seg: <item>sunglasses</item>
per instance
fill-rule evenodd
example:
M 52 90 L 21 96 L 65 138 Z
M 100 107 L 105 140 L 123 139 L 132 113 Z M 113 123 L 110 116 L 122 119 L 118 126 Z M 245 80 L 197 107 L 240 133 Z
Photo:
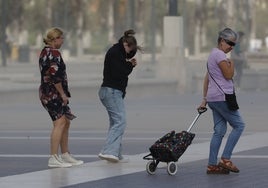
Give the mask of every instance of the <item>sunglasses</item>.
M 228 44 L 230 46 L 235 46 L 236 44 L 236 43 L 226 39 L 223 39 L 227 45 Z
M 64 39 L 64 37 L 62 36 L 58 36 L 60 37 L 56 37 L 56 39 Z

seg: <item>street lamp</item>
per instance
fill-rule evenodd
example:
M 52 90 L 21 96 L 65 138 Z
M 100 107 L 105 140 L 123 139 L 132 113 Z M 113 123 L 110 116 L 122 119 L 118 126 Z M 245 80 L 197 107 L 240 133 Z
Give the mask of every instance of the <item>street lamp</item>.
M 177 8 L 177 0 L 169 0 L 169 16 L 177 16 L 178 13 Z

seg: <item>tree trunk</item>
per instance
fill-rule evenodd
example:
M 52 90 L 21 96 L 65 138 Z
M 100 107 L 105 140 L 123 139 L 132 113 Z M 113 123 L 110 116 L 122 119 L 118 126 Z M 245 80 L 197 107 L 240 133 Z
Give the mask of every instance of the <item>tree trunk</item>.
M 108 3 L 108 13 L 107 17 L 108 23 L 108 40 L 110 44 L 113 44 L 115 42 L 114 29 L 114 10 L 113 3 L 114 5 L 114 0 L 109 0 Z
M 200 40 L 201 42 L 200 37 L 200 30 L 201 30 L 200 26 L 200 22 L 198 20 L 195 25 L 194 44 L 194 55 L 196 55 L 200 54 Z

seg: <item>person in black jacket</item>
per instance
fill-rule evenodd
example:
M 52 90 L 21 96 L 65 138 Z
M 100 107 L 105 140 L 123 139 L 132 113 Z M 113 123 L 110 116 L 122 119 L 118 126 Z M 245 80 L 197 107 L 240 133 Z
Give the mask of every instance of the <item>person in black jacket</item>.
M 128 160 L 122 156 L 122 150 L 121 143 L 124 132 L 126 125 L 126 115 L 124 102 L 124 98 L 126 93 L 126 89 L 128 82 L 128 77 L 129 75 L 137 64 L 136 58 L 134 58 L 137 51 L 141 49 L 137 44 L 136 39 L 134 35 L 136 33 L 132 30 L 128 30 L 124 32 L 124 36 L 119 39 L 118 43 L 114 44 L 107 52 L 105 56 L 104 64 L 103 77 L 103 82 L 99 91 L 99 97 L 102 103 L 105 107 L 108 113 L 110 123 L 107 138 L 104 146 L 99 154 L 99 158 L 105 160 L 112 162 L 127 162 Z

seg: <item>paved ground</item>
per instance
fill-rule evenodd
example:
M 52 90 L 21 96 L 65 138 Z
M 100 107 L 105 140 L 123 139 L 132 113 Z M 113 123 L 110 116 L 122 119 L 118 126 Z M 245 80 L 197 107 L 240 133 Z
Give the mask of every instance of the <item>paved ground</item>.
M 153 87 L 151 96 L 147 96 L 151 87 L 141 87 L 137 85 L 130 85 L 126 101 L 128 125 L 123 144 L 125 153 L 130 159 L 130 163 L 122 164 L 111 164 L 100 160 L 96 157 L 104 141 L 108 122 L 106 113 L 97 98 L 97 87 L 79 87 L 71 88 L 73 95 L 71 102 L 72 109 L 77 114 L 78 118 L 72 122 L 70 138 L 70 146 L 73 153 L 87 163 L 81 166 L 65 169 L 48 169 L 47 164 L 49 149 L 49 136 L 51 124 L 48 116 L 39 103 L 36 92 L 32 90 L 0 92 L 1 105 L 0 110 L 0 168 L 0 188 L 27 187 L 77 187 L 86 188 L 127 187 L 131 188 L 150 187 L 196 187 L 200 188 L 229 187 L 258 188 L 264 188 L 268 186 L 267 172 L 268 144 L 268 129 L 266 122 L 267 92 L 250 92 L 238 91 L 238 97 L 242 114 L 247 124 L 247 127 L 234 153 L 233 160 L 241 170 L 240 174 L 220 175 L 205 175 L 209 141 L 211 134 L 211 111 L 207 112 L 201 116 L 193 130 L 197 134 L 192 144 L 178 162 L 178 173 L 174 176 L 167 175 L 166 164 L 161 163 L 155 175 L 148 175 L 146 171 L 146 165 L 148 161 L 142 159 L 144 155 L 148 154 L 148 149 L 157 139 L 170 130 L 180 131 L 188 128 L 196 113 L 195 108 L 199 104 L 200 94 L 179 94 L 171 91 L 167 93 L 163 92 L 155 93 L 158 87 Z M 159 86 L 160 90 L 164 88 Z

